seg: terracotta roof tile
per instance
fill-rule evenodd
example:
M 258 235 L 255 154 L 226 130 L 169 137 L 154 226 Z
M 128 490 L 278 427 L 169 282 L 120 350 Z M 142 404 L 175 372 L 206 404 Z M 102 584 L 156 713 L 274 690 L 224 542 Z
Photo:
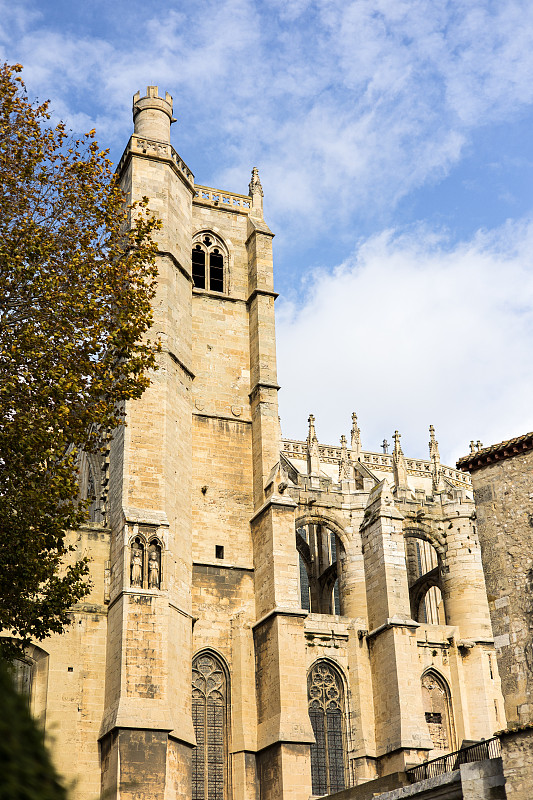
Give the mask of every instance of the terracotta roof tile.
M 460 458 L 457 462 L 457 468 L 466 471 L 472 472 L 489 464 L 509 458 L 520 454 L 526 451 L 533 449 L 533 431 L 521 436 L 492 445 L 481 449 Z

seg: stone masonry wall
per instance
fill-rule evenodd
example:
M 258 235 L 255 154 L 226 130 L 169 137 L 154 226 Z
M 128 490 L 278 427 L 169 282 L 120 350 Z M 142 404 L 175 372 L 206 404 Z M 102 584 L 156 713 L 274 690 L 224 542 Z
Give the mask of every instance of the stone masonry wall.
M 87 527 L 68 534 L 67 543 L 74 546 L 73 558 L 90 555 L 91 593 L 71 610 L 71 623 L 62 635 L 53 635 L 42 643 L 42 650 L 49 655 L 38 662 L 39 667 L 46 665 L 47 669 L 38 669 L 35 679 L 34 693 L 39 696 L 44 712 L 42 716 L 48 741 L 60 773 L 66 781 L 74 783 L 72 799 L 98 797 L 100 790 L 100 760 L 98 738 L 104 707 L 104 686 L 103 677 L 105 666 L 107 620 L 106 572 L 109 561 L 109 531 L 101 526 Z
M 531 546 L 533 535 L 533 450 L 476 469 L 472 474 L 478 520 L 478 527 L 502 687 L 508 724 L 533 722 L 533 551 Z
M 533 727 L 529 726 L 525 729 L 506 732 L 500 736 L 503 767 L 506 780 L 506 786 L 507 800 L 530 800 L 533 790 Z

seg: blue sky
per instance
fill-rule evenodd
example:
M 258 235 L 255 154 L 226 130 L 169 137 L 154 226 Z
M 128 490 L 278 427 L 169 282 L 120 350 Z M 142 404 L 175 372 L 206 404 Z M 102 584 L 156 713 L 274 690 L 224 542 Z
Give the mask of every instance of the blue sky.
M 471 437 L 489 444 L 533 429 L 531 350 L 533 343 L 533 144 L 533 4 L 524 0 L 325 0 L 316 3 L 305 0 L 198 0 L 194 2 L 84 2 L 0 0 L 0 58 L 23 63 L 30 94 L 51 100 L 53 110 L 77 132 L 95 127 L 99 140 L 117 160 L 131 132 L 131 94 L 151 83 L 173 94 L 177 121 L 173 128 L 173 145 L 195 173 L 197 182 L 246 193 L 251 166 L 258 165 L 265 193 L 265 215 L 275 234 L 275 274 L 277 291 L 280 404 L 284 436 L 305 437 L 308 412 L 316 414 L 318 439 L 332 444 L 349 431 L 351 411 L 358 412 L 364 447 L 374 449 L 398 427 L 406 454 L 425 456 L 430 422 L 436 427 L 443 457 L 449 464 L 466 452 Z

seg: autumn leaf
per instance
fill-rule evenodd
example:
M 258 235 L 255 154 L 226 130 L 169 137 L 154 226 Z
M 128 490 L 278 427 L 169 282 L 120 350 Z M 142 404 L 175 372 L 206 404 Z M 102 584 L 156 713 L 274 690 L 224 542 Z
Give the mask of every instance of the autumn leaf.
M 0 608 L 0 627 L 23 643 L 61 631 L 68 621 L 68 608 L 88 593 L 88 565 L 85 559 L 66 564 L 65 532 L 86 522 L 88 503 L 79 498 L 78 472 L 80 452 L 102 453 L 108 445 L 110 433 L 123 423 L 124 401 L 139 397 L 149 384 L 159 345 L 150 334 L 156 275 L 156 245 L 151 234 L 161 226 L 148 209 L 148 199 L 129 207 L 117 183 L 107 151 L 97 145 L 94 130 L 75 140 L 62 122 L 51 127 L 48 103 L 31 103 L 20 75 L 21 66 L 0 66 Z

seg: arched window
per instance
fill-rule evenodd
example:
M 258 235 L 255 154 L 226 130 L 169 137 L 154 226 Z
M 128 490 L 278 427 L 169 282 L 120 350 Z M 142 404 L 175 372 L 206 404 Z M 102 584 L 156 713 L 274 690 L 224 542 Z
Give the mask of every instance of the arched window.
M 95 523 L 100 523 L 104 522 L 103 509 L 102 484 L 102 472 L 101 457 L 91 453 L 82 452 L 80 455 L 79 466 L 79 481 L 80 499 L 89 501 L 87 515 L 89 521 Z
M 227 265 L 227 251 L 222 241 L 213 234 L 205 232 L 197 235 L 193 241 L 192 256 L 192 275 L 195 288 L 207 289 L 217 292 L 225 292 L 225 276 Z
M 192 669 L 192 715 L 197 744 L 193 752 L 192 775 L 192 800 L 223 800 L 227 797 L 228 775 L 228 709 L 229 691 L 227 675 L 222 663 L 212 652 L 203 652 L 194 657 Z
M 450 692 L 445 679 L 433 670 L 427 670 L 423 675 L 421 681 L 422 685 L 423 707 L 434 749 L 447 752 L 452 751 L 455 746 L 455 741 Z
M 446 625 L 444 605 L 440 585 L 439 563 L 437 551 L 434 546 L 424 539 L 412 537 L 405 539 L 411 609 L 412 617 L 420 623 L 435 625 Z
M 300 556 L 299 565 L 299 576 L 301 603 L 303 608 L 313 613 L 341 615 L 342 611 L 342 597 L 339 588 L 339 562 L 344 558 L 344 549 L 336 533 L 325 525 L 319 524 L 310 524 L 298 528 L 296 532 L 296 546 Z
M 416 616 L 416 621 L 423 623 L 437 625 L 446 625 L 444 612 L 444 608 L 441 590 L 438 586 L 432 584 L 422 596 L 418 604 L 418 610 Z
M 306 565 L 301 553 L 299 553 L 299 567 L 300 591 L 301 607 L 305 610 L 310 611 L 311 605 L 309 579 Z
M 314 795 L 325 795 L 344 789 L 346 785 L 345 775 L 346 769 L 346 735 L 344 694 L 342 677 L 328 661 L 319 661 L 312 668 L 308 677 L 308 702 L 309 714 L 316 741 L 311 747 L 311 759 L 312 791 Z

